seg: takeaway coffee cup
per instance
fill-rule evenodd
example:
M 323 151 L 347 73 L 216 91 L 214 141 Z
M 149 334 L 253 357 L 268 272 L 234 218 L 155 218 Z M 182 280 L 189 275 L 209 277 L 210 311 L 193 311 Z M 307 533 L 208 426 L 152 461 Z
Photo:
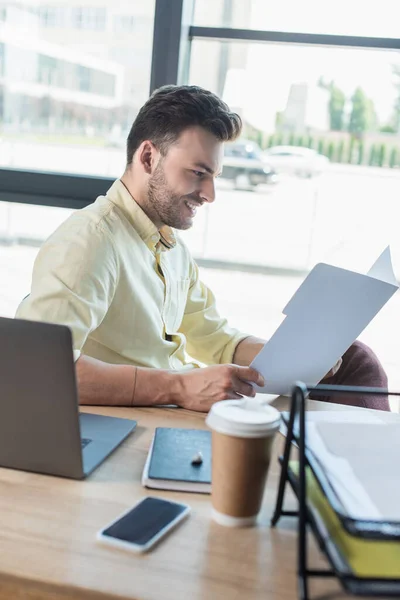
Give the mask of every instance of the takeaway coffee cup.
M 261 506 L 271 455 L 274 437 L 280 422 L 280 413 L 274 408 L 255 399 L 245 399 L 219 402 L 213 405 L 207 417 L 206 423 L 212 431 L 212 518 L 221 525 L 237 527 L 254 525 Z

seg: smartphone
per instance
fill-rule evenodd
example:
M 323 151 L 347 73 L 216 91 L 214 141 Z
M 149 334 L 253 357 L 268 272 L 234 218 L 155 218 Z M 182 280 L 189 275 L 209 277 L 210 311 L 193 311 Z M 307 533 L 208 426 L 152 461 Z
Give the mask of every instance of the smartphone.
M 190 513 L 190 507 L 185 504 L 154 497 L 146 497 L 103 529 L 98 532 L 97 540 L 119 548 L 137 552 L 145 552 L 153 546 Z

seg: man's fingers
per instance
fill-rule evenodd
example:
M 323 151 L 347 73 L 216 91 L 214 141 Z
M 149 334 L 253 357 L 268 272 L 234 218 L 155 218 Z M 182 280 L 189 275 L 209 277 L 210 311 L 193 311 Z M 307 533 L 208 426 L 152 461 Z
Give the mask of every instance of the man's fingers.
M 235 392 L 231 392 L 229 395 L 230 395 L 230 399 L 243 399 L 243 396 L 242 395 Z
M 235 378 L 233 383 L 234 391 L 244 396 L 254 397 L 256 393 L 252 385 L 238 378 Z
M 261 374 L 254 369 L 250 367 L 243 367 L 237 366 L 236 371 L 236 375 L 240 380 L 253 382 L 262 387 L 266 384 Z

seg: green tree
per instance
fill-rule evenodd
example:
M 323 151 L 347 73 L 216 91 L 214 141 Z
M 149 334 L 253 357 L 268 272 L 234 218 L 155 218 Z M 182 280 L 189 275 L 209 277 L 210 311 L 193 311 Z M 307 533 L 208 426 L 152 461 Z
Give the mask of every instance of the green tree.
M 346 97 L 342 90 L 340 90 L 332 81 L 330 88 L 329 112 L 330 118 L 330 129 L 334 131 L 342 131 L 344 128 L 344 112 L 346 100 Z
M 362 89 L 359 86 L 355 91 L 351 99 L 352 105 L 348 128 L 349 132 L 357 136 L 360 136 L 371 127 L 375 112 L 372 101 L 368 98 Z
M 342 90 L 336 86 L 333 80 L 329 82 L 325 81 L 324 77 L 320 76 L 317 85 L 321 88 L 327 90 L 329 93 L 329 107 L 330 129 L 334 131 L 340 131 L 344 130 L 344 112 L 346 100 L 346 96 Z
M 327 156 L 331 162 L 334 158 L 335 148 L 333 141 L 331 141 L 328 146 L 327 152 Z
M 320 154 L 324 154 L 324 141 L 323 139 L 319 139 L 318 144 L 318 153 Z
M 293 132 L 291 132 L 289 137 L 288 144 L 288 145 L 292 146 L 295 145 L 295 137 Z

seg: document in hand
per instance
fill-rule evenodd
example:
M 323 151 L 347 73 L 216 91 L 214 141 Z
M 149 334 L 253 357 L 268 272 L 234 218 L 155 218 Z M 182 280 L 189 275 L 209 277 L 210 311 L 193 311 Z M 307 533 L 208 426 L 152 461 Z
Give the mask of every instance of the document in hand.
M 366 275 L 354 272 L 327 264 L 319 263 L 313 268 L 284 309 L 283 313 L 286 317 L 279 327 L 250 365 L 263 374 L 266 384 L 263 388 L 255 386 L 256 392 L 272 394 L 288 394 L 295 381 L 299 380 L 311 385 L 317 384 L 335 364 L 396 291 L 398 284 L 394 275 L 391 260 L 390 249 L 388 246 L 374 264 Z

